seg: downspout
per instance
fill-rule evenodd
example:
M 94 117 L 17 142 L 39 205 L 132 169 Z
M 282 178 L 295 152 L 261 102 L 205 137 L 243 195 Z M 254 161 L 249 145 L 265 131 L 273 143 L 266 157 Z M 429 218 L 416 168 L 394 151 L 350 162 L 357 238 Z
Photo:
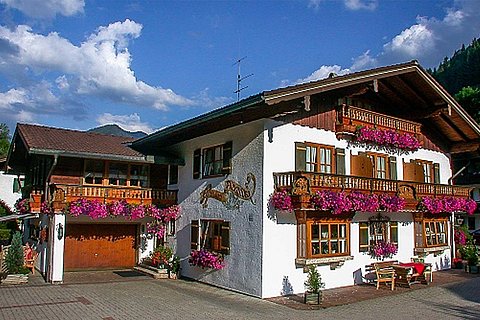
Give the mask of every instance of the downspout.
M 453 176 L 448 179 L 448 185 L 451 185 L 453 180 L 454 179 L 461 173 L 469 166 L 471 162 L 469 161 L 468 163 L 456 172 Z
M 58 160 L 58 154 L 54 154 L 54 160 L 52 165 L 47 175 L 45 183 L 45 188 L 44 192 L 45 196 L 45 201 L 49 200 L 49 187 L 51 176 L 57 164 Z

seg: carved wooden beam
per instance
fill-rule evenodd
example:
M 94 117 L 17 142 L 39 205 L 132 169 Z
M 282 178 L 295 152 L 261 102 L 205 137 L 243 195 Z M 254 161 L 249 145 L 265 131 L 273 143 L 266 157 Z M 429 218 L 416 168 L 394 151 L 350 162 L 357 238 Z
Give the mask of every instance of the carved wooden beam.
M 449 151 L 452 154 L 456 154 L 470 152 L 475 152 L 479 150 L 480 148 L 480 141 L 472 141 L 468 142 L 464 142 L 456 143 L 452 145 Z

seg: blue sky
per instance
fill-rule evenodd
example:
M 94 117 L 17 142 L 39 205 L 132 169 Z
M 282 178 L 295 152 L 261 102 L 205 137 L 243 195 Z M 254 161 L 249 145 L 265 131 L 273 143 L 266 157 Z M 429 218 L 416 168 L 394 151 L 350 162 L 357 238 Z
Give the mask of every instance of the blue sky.
M 241 75 L 255 74 L 243 82 L 242 98 L 267 90 L 326 77 L 331 72 L 342 74 L 417 59 L 426 68 L 435 67 L 442 59 L 480 35 L 480 1 L 472 0 L 460 1 L 434 0 L 402 1 L 363 0 L 222 1 L 22 0 L 0 0 L 0 122 L 7 122 L 12 132 L 17 122 L 32 123 L 82 130 L 109 123 L 117 123 L 126 130 L 150 132 L 236 101 L 236 60 L 246 56 L 241 65 Z

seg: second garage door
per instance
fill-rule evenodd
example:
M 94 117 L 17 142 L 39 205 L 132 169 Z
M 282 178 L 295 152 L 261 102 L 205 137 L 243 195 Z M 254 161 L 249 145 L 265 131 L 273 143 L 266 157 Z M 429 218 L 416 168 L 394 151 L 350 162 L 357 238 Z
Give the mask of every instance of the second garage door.
M 68 224 L 66 229 L 65 242 L 64 265 L 65 271 L 86 269 L 95 270 L 119 268 L 130 268 L 134 266 L 136 262 L 136 235 L 137 225 L 133 224 Z

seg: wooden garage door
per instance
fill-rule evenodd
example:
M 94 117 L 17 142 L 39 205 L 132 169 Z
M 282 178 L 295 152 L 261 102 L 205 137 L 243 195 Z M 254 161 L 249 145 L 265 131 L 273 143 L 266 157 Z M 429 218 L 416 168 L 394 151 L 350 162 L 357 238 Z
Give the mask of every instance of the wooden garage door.
M 130 224 L 68 224 L 66 230 L 65 242 L 64 265 L 64 270 L 95 269 L 128 268 L 135 266 L 136 261 L 136 252 L 135 248 L 136 230 L 136 225 Z

